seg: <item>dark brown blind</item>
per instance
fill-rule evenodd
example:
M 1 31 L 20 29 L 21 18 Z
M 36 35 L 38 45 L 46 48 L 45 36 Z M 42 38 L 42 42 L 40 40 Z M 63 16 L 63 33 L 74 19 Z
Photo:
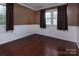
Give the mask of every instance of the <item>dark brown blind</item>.
M 11 30 L 15 29 L 14 28 L 14 11 L 13 13 L 14 9 L 14 4 L 12 3 L 6 3 L 6 31 Z
M 46 28 L 46 24 L 45 15 L 45 10 L 40 10 L 40 27 L 42 28 Z
M 68 30 L 68 26 L 67 19 L 67 5 L 62 6 L 58 7 L 57 11 L 58 9 L 57 21 L 57 29 L 60 30 Z

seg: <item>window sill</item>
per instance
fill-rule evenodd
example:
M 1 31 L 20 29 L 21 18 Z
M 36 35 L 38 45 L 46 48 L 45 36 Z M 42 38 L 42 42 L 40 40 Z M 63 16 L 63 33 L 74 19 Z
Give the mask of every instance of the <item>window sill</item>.
M 48 26 L 58 26 L 56 25 L 45 25 Z

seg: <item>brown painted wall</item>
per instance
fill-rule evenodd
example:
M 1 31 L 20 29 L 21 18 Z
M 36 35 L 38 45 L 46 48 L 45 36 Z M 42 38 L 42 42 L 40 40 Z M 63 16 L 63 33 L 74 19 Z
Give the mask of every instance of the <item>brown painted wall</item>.
M 77 5 L 77 24 L 79 27 L 79 2 Z
M 69 3 L 68 6 L 68 10 L 67 8 L 68 14 L 68 25 L 71 26 L 77 26 L 77 4 L 75 3 Z
M 28 8 L 22 6 L 18 4 L 14 4 L 14 23 L 15 25 L 19 25 L 32 24 L 36 24 L 37 23 L 36 20 L 36 12 Z
M 77 20 L 77 11 L 78 9 L 79 10 L 76 3 L 69 3 L 67 8 L 68 20 L 68 25 L 71 26 L 75 26 L 79 25 L 77 22 L 79 22 L 79 20 Z M 38 10 L 37 19 L 37 23 L 41 22 L 39 21 L 40 19 L 39 14 L 40 16 L 40 12 Z M 79 16 L 79 13 L 78 14 Z M 79 11 L 78 11 L 78 12 L 79 12 Z
M 14 21 L 15 25 L 19 25 L 30 24 L 39 24 L 40 22 L 40 12 L 38 11 L 34 11 L 30 9 L 17 4 L 13 5 L 15 6 L 14 9 Z M 79 4 L 73 3 L 69 3 L 68 6 L 67 10 L 68 14 L 68 25 L 71 26 L 79 26 L 79 19 L 78 21 L 79 17 L 78 18 L 79 15 L 79 10 L 78 12 L 79 8 L 78 9 L 79 5 Z
M 40 11 L 37 11 L 36 15 L 36 19 L 37 21 L 36 20 L 37 24 L 40 24 Z

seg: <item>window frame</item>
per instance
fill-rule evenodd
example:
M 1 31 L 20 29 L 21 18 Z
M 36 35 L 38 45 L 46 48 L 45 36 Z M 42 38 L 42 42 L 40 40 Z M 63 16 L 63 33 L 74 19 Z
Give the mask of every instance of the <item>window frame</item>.
M 5 23 L 4 24 L 0 24 L 0 32 L 2 32 L 2 33 L 6 31 L 6 20 L 5 18 Z M 0 3 L 0 5 L 2 5 L 6 7 L 6 3 Z M 5 13 L 5 17 L 6 19 L 6 15 Z M 6 9 L 5 12 L 6 14 Z
M 46 23 L 47 26 L 51 25 L 56 26 L 58 25 L 56 24 L 54 24 L 54 19 L 53 15 L 55 14 L 53 14 L 55 10 L 57 13 L 57 8 L 54 9 L 48 10 L 47 10 L 45 14 L 45 19 L 48 19 L 46 17 L 46 13 L 49 12 L 51 13 L 51 17 L 50 20 L 51 18 L 51 23 L 49 24 Z M 57 19 L 56 18 L 56 22 L 57 24 Z M 56 15 L 56 17 L 57 17 L 57 16 Z
M 0 3 L 0 6 L 1 4 L 4 8 L 5 5 L 5 15 L 2 16 L 5 16 L 5 17 L 2 17 L 2 19 L 5 19 L 4 21 L 5 21 L 4 23 L 3 21 L 2 25 L 0 22 L 0 26 L 6 26 L 6 11 L 6 3 Z
M 46 19 L 52 19 L 51 18 L 51 13 L 51 12 L 50 11 L 46 11 L 45 15 L 46 23 L 46 25 L 52 25 L 50 24 L 52 23 L 48 24 L 47 23 L 48 20 Z M 50 13 L 49 16 L 50 14 L 50 17 L 46 17 L 47 16 L 46 13 L 49 13 Z M 51 21 L 52 20 L 50 20 L 50 21 Z

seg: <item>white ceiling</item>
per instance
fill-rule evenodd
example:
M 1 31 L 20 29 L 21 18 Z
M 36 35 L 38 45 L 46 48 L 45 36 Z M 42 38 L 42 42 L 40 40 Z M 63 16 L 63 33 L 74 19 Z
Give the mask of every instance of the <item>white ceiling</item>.
M 22 5 L 31 9 L 35 10 L 39 10 L 50 7 L 57 6 L 64 4 L 67 4 L 65 3 L 20 3 L 20 5 Z

